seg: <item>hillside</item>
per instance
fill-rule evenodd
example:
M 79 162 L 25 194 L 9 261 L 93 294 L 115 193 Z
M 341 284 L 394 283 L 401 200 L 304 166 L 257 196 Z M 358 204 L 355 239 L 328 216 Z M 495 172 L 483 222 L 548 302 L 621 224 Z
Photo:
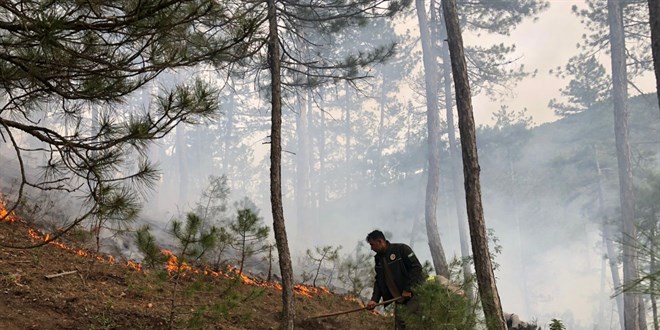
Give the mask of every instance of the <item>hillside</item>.
M 156 270 L 142 271 L 124 261 L 117 261 L 108 256 L 93 258 L 90 253 L 76 249 L 79 242 L 68 236 L 59 243 L 30 249 L 0 248 L 0 311 L 0 329 L 168 329 L 174 283 L 171 273 Z M 277 329 L 282 294 L 273 283 L 251 283 L 250 279 L 223 274 L 207 274 L 187 272 L 177 287 L 176 329 Z M 306 287 L 297 287 L 296 294 L 297 329 L 369 329 L 386 328 L 393 322 L 392 318 L 363 311 L 315 320 L 304 320 L 312 316 L 360 308 L 359 304 L 348 297 Z M 18 220 L 0 222 L 0 241 L 5 245 L 27 246 L 40 242 L 43 238 L 34 232 L 30 238 L 28 223 Z M 48 279 L 49 275 L 62 275 Z

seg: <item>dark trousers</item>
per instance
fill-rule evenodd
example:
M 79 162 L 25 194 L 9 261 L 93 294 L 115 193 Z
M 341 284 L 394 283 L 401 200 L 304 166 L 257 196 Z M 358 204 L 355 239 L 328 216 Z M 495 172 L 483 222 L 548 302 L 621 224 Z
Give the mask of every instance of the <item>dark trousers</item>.
M 418 304 L 417 300 L 413 297 L 401 303 L 395 303 L 395 312 L 394 310 L 395 318 L 395 330 L 407 330 L 406 325 L 401 315 L 401 310 L 406 309 L 409 315 L 414 314 L 418 312 Z

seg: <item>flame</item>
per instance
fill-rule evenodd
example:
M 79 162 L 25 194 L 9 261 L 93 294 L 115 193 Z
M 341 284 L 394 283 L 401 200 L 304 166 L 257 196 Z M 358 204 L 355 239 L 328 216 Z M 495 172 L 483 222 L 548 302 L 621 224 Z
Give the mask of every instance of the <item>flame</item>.
M 142 265 L 139 263 L 129 260 L 126 262 L 126 266 L 131 269 L 138 271 L 142 271 Z
M 281 291 L 282 285 L 276 282 L 268 282 L 247 276 L 237 268 L 232 266 L 228 266 L 226 271 L 222 272 L 209 269 L 208 267 L 203 269 L 195 268 L 185 261 L 181 262 L 178 259 L 171 251 L 162 249 L 161 252 L 168 257 L 166 268 L 170 274 L 177 273 L 185 275 L 189 273 L 198 274 L 215 277 L 238 278 L 245 284 L 254 286 L 274 288 Z M 48 241 L 49 244 L 70 252 L 82 257 L 92 257 L 101 262 L 106 262 L 112 264 L 116 264 L 117 262 L 114 256 L 109 256 L 95 255 L 88 251 L 81 249 L 77 249 L 56 241 L 50 241 L 51 235 L 47 233 L 43 233 L 37 230 L 30 228 L 27 233 L 30 238 L 37 241 Z M 309 297 L 321 294 L 332 294 L 329 289 L 322 287 L 313 287 L 300 284 L 294 285 L 294 293 L 302 296 Z M 4 201 L 0 197 L 0 218 L 5 222 L 14 222 L 18 219 L 14 212 L 8 213 L 5 207 Z M 142 272 L 143 268 L 141 264 L 131 260 L 125 261 L 125 266 L 135 271 Z
M 16 217 L 15 212 L 8 213 L 4 202 L 1 198 L 0 201 L 0 219 L 5 222 L 12 222 L 16 221 Z
M 61 243 L 56 241 L 49 241 L 51 238 L 49 234 L 40 234 L 37 230 L 30 228 L 28 231 L 28 236 L 35 240 L 40 241 L 48 241 L 48 244 L 55 246 L 73 253 L 82 257 L 92 257 L 93 253 L 80 249 L 73 248 Z M 115 263 L 115 258 L 112 256 L 108 256 L 96 255 L 95 259 L 102 262 Z
M 183 273 L 184 277 L 186 272 L 192 271 L 192 267 L 188 263 L 184 262 L 179 262 L 178 259 L 171 251 L 163 249 L 161 251 L 164 255 L 168 257 L 167 265 L 166 267 L 169 273 Z
M 230 265 L 228 266 L 226 271 L 224 272 L 217 271 L 206 268 L 202 269 L 194 268 L 186 262 L 179 262 L 178 258 L 169 250 L 161 250 L 162 253 L 168 257 L 166 268 L 170 274 L 175 273 L 183 274 L 184 277 L 187 273 L 196 274 L 202 274 L 206 276 L 230 278 L 239 278 L 243 284 L 254 286 L 274 288 L 281 291 L 282 289 L 282 284 L 275 282 L 268 282 L 247 276 L 237 268 Z M 299 284 L 294 286 L 294 293 L 303 296 L 310 297 L 321 294 L 332 294 L 329 289 L 322 287 L 312 287 Z

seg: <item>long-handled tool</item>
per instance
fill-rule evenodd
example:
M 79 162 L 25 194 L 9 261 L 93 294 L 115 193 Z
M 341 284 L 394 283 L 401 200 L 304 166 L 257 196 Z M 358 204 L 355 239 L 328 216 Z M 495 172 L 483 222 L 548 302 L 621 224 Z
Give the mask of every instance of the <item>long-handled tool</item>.
M 367 306 L 366 306 L 358 308 L 344 311 L 343 311 L 326 314 L 319 315 L 305 319 L 305 321 L 322 318 L 334 316 L 351 313 L 367 309 Z M 400 299 L 402 297 L 396 297 L 376 304 L 374 307 L 394 302 Z

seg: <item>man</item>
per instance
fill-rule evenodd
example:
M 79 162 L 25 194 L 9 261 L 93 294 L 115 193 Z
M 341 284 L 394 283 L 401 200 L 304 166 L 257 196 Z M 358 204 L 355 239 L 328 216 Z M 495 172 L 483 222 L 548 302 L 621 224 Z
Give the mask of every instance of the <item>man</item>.
M 395 316 L 396 329 L 405 329 L 405 325 L 400 316 L 399 310 L 403 304 L 413 313 L 415 302 L 413 296 L 413 288 L 417 285 L 422 284 L 424 280 L 421 264 L 410 247 L 405 244 L 391 243 L 387 240 L 382 232 L 378 230 L 375 230 L 368 234 L 366 239 L 373 251 L 376 252 L 375 259 L 375 271 L 376 273 L 372 296 L 367 305 L 367 309 L 373 309 L 381 299 L 385 300 L 389 300 L 393 298 L 400 297 L 400 299 L 396 301 Z

